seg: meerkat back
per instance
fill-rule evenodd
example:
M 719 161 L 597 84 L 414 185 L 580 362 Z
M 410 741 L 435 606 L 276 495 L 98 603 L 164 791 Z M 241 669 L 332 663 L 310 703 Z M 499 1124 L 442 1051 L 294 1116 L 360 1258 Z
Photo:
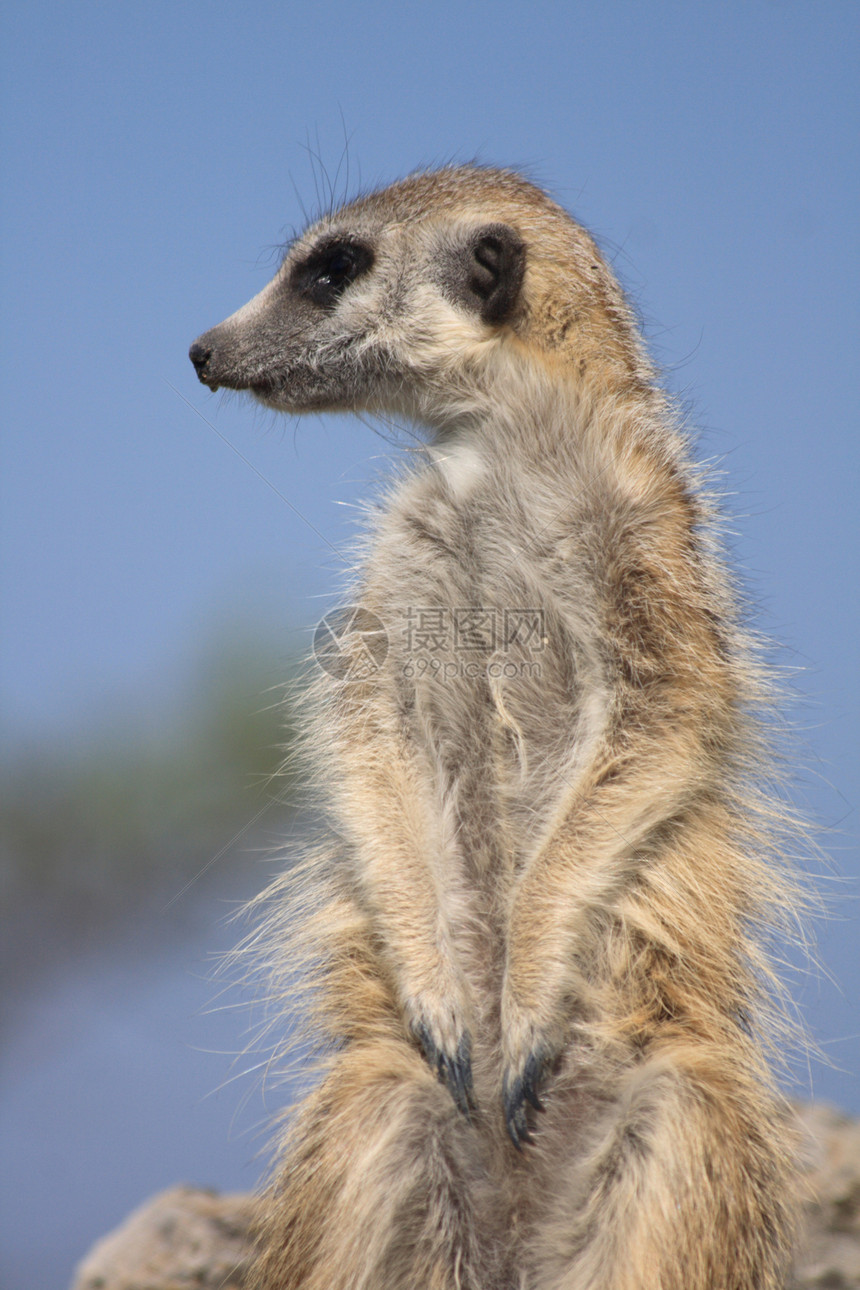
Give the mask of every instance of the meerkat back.
M 408 419 L 425 440 L 378 510 L 338 645 L 337 666 L 319 669 L 308 740 L 330 812 L 330 834 L 299 869 L 304 895 L 294 902 L 295 873 L 275 887 L 265 938 L 275 997 L 289 993 L 300 958 L 311 976 L 306 1025 L 321 1045 L 319 1080 L 289 1117 L 274 1178 L 262 1201 L 257 1286 L 314 1290 L 770 1290 L 784 1284 L 795 1224 L 791 1133 L 765 1057 L 768 963 L 760 930 L 787 916 L 796 892 L 768 834 L 776 810 L 756 788 L 768 758 L 757 722 L 758 674 L 719 555 L 711 506 L 619 286 L 589 235 L 542 191 L 511 172 L 458 166 L 415 175 L 326 215 L 293 244 L 273 281 L 246 306 L 196 341 L 189 354 L 204 385 L 244 390 L 281 412 L 351 410 Z

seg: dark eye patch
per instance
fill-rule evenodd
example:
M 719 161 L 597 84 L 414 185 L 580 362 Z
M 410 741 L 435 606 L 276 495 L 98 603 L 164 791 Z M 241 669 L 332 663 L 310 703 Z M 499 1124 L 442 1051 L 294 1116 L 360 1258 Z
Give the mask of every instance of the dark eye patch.
M 343 239 L 333 239 L 319 245 L 306 258 L 295 265 L 289 278 L 292 288 L 324 309 L 333 308 L 346 288 L 360 276 L 369 271 L 375 260 L 371 248 L 364 243 Z

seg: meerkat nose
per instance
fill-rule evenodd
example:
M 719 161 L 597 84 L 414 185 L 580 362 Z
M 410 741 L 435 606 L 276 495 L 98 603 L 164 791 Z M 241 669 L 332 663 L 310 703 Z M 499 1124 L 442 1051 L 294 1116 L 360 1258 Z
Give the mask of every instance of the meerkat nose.
M 189 357 L 196 370 L 199 380 L 203 383 L 209 385 L 210 383 L 207 370 L 212 354 L 212 350 L 195 341 L 191 346 L 189 350 Z

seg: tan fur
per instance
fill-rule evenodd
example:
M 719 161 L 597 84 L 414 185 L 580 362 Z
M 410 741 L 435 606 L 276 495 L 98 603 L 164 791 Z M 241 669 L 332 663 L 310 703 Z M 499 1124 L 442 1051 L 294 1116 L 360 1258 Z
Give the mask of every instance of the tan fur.
M 309 1027 L 321 1044 L 319 1080 L 288 1121 L 274 1181 L 263 1202 L 264 1232 L 255 1285 L 270 1290 L 773 1290 L 783 1284 L 794 1235 L 793 1141 L 767 1066 L 768 930 L 790 917 L 797 892 L 771 841 L 781 813 L 758 786 L 770 766 L 756 718 L 764 685 L 719 557 L 710 504 L 642 345 L 629 306 L 590 237 L 541 191 L 512 173 L 467 167 L 418 174 L 324 217 L 293 246 L 275 281 L 248 306 L 196 342 L 191 357 L 207 385 L 249 389 L 270 406 L 290 411 L 348 407 L 409 417 L 429 431 L 429 448 L 394 486 L 373 522 L 353 600 L 383 623 L 389 646 L 383 666 L 342 682 L 320 673 L 310 741 L 332 819 L 331 840 L 269 893 L 264 949 L 285 1012 L 302 964 L 311 988 Z M 435 642 L 442 673 L 419 669 L 412 628 L 417 611 L 448 614 L 472 607 L 504 618 L 525 609 L 542 612 L 542 641 L 484 639 L 468 652 Z M 334 289 L 339 261 L 318 256 L 353 239 L 372 258 Z

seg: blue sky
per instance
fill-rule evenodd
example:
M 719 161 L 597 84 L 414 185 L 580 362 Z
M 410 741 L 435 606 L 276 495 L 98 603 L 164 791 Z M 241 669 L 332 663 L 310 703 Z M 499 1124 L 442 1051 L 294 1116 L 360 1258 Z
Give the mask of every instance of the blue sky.
M 329 547 L 349 538 L 356 502 L 391 455 L 390 446 L 350 419 L 280 420 L 199 387 L 186 357 L 189 341 L 245 301 L 269 278 L 281 243 L 328 194 L 326 173 L 338 192 L 388 181 L 421 164 L 469 158 L 524 167 L 595 232 L 642 313 L 654 352 L 699 432 L 699 453 L 723 464 L 735 559 L 799 697 L 789 714 L 800 736 L 798 798 L 830 832 L 822 838 L 847 882 L 827 884 L 838 912 L 818 938 L 829 974 L 802 989 L 812 1027 L 838 1069 L 815 1068 L 815 1091 L 859 1108 L 857 812 L 858 792 L 858 271 L 857 62 L 860 9 L 851 2 L 611 0 L 607 3 L 253 4 L 30 3 L 8 5 L 4 31 L 3 496 L 3 706 L 12 740 L 63 739 L 186 684 L 200 640 L 233 622 L 273 634 L 285 658 L 308 645 L 309 629 L 335 597 L 339 571 Z M 196 407 L 272 485 L 271 489 L 178 395 Z

